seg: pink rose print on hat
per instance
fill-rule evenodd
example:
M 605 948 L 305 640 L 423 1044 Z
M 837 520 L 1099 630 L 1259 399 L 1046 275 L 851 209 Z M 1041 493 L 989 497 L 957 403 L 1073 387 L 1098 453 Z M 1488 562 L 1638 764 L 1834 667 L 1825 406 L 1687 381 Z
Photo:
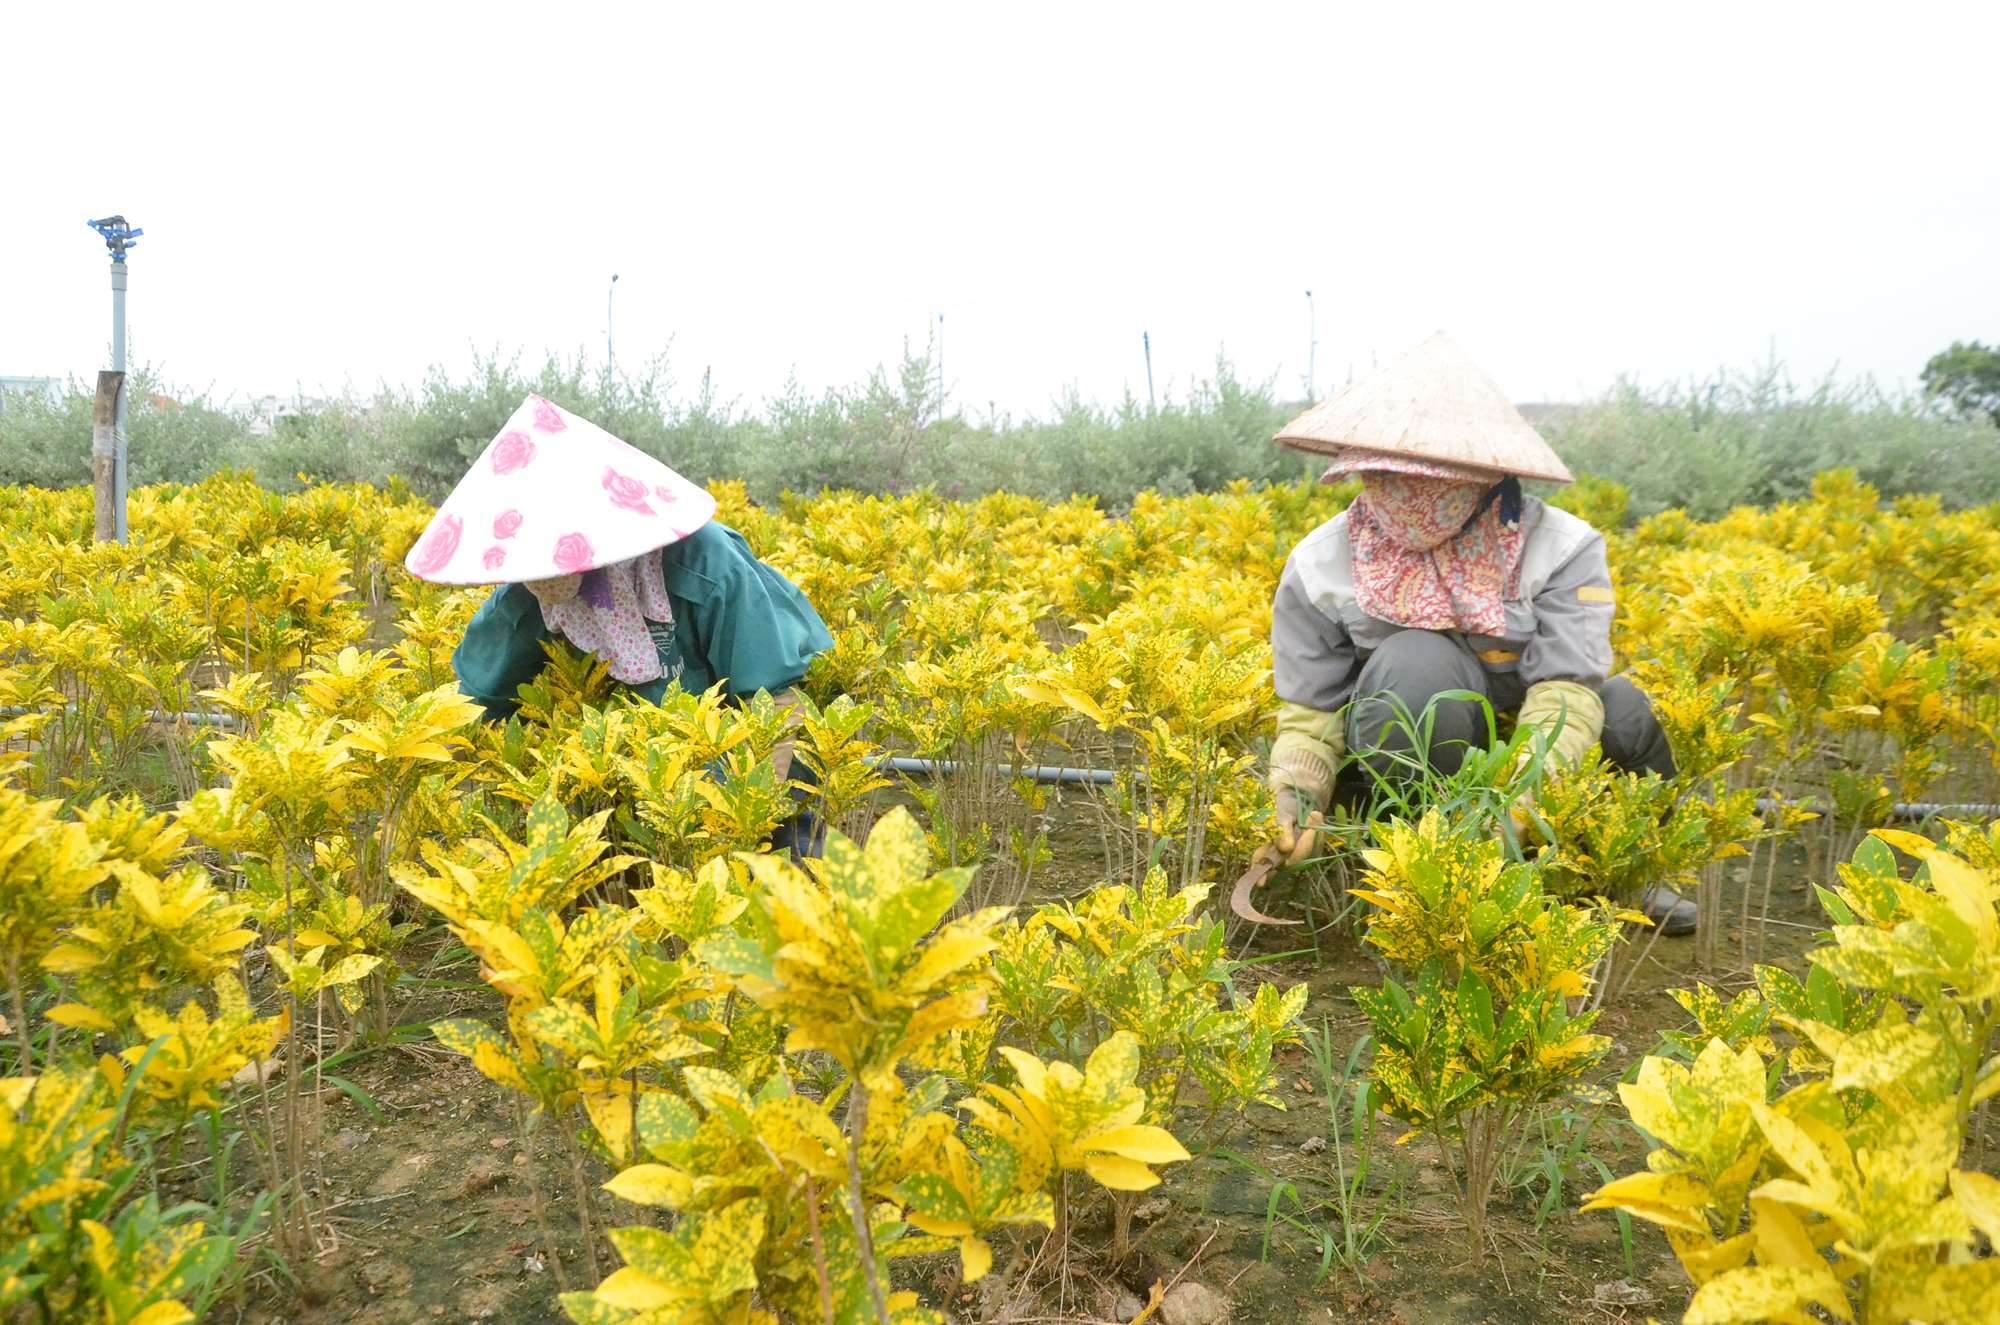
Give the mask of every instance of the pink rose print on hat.
M 452 558 L 458 547 L 462 531 L 462 519 L 456 515 L 445 515 L 433 526 L 420 545 L 412 567 L 419 576 L 429 576 L 441 570 Z
M 459 484 L 409 550 L 404 563 L 414 576 L 437 583 L 480 584 L 539 581 L 627 561 L 688 537 L 714 516 L 715 498 L 650 455 L 540 395 L 523 393 L 511 415 L 496 427 Z
M 607 465 L 603 471 L 602 486 L 609 495 L 613 505 L 647 516 L 653 516 L 657 513 L 645 502 L 648 494 L 646 485 L 639 480 L 622 475 Z
M 593 557 L 593 551 L 585 535 L 580 532 L 571 532 L 560 536 L 554 544 L 552 559 L 557 570 L 564 574 L 576 573 L 590 567 Z
M 501 476 L 508 475 L 526 467 L 533 460 L 536 449 L 532 440 L 527 433 L 516 430 L 503 433 L 492 446 L 491 462 L 494 473 Z

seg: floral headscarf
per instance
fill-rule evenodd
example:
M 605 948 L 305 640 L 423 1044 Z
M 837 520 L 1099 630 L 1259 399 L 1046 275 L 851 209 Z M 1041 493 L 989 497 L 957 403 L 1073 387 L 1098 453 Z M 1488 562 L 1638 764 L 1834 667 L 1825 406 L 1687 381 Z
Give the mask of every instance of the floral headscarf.
M 527 583 L 539 602 L 546 627 L 607 662 L 611 677 L 626 684 L 643 684 L 662 676 L 659 641 L 648 622 L 661 623 L 670 635 L 673 618 L 671 602 L 664 585 L 659 549 L 635 558 L 582 572 Z
M 1358 604 L 1367 615 L 1408 628 L 1460 632 L 1495 637 L 1505 635 L 1504 598 L 1518 569 L 1522 539 L 1518 517 L 1507 523 L 1490 483 L 1458 477 L 1362 469 L 1363 490 L 1348 512 Z

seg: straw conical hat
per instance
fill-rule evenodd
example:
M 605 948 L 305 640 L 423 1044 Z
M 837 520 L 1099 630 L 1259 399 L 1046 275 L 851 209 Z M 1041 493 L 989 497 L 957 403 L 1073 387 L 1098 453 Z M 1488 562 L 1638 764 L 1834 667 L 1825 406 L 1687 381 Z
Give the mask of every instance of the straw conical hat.
M 406 559 L 406 568 L 422 579 L 445 584 L 494 584 L 542 580 L 621 562 L 688 537 L 712 518 L 717 503 L 706 491 L 611 434 L 533 394 L 526 399 L 448 497 Z
M 1458 468 L 1566 483 L 1575 481 L 1568 468 L 1489 377 L 1442 331 L 1351 383 L 1280 430 L 1273 441 L 1297 450 L 1337 456 L 1352 450 Z

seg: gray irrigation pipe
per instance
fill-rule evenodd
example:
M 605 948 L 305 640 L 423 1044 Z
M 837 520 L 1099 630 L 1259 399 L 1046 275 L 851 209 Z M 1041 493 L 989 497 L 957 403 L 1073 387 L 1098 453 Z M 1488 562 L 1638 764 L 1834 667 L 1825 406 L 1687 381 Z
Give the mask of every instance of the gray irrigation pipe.
M 1048 766 L 1019 766 L 1002 764 L 995 766 L 999 772 L 1008 777 L 1024 778 L 1037 783 L 1114 785 L 1118 774 L 1110 770 Z M 885 767 L 897 772 L 950 776 L 973 767 L 956 761 L 919 759 L 899 756 L 887 756 L 876 761 L 877 767 Z
M 1039 783 L 1114 785 L 1118 776 L 1113 770 L 1044 766 L 1014 766 L 1005 764 L 996 766 L 1003 775 L 1025 777 Z M 2000 804 L 1899 803 L 1892 805 L 1890 818 L 1909 820 L 1921 820 L 1941 815 L 1971 816 L 1989 819 L 2000 818 Z M 955 761 L 889 757 L 877 761 L 877 767 L 889 767 L 899 772 L 953 775 L 961 770 L 961 765 Z M 1786 800 L 1758 798 L 1756 808 L 1765 814 L 1781 807 L 1803 807 L 1822 813 L 1828 811 L 1814 799 Z
M 1026 778 L 1037 783 L 1113 785 L 1117 776 L 1113 771 L 1050 766 L 1017 766 L 1001 764 L 996 767 L 1005 776 Z M 965 768 L 958 761 L 921 759 L 894 756 L 879 759 L 876 766 L 891 768 L 896 772 L 952 776 Z M 239 723 L 233 715 L 152 710 L 149 719 L 161 723 L 183 722 L 191 725 L 233 728 Z M 51 711 L 46 709 L 9 705 L 0 707 L 0 715 L 17 716 Z M 75 705 L 66 705 L 62 711 L 75 712 Z
M 234 716 L 225 714 L 210 714 L 154 710 L 149 712 L 149 720 L 161 723 L 174 723 L 179 722 L 199 726 L 236 727 L 238 721 Z M 54 711 L 48 709 L 9 705 L 0 707 L 0 715 L 17 716 L 49 712 Z M 75 705 L 65 705 L 61 711 L 66 713 L 75 712 Z
M 1893 803 L 1889 817 L 1897 819 L 1922 820 L 1942 815 L 1969 816 L 1988 819 L 2000 818 L 2000 805 L 1990 804 Z M 1826 807 L 1813 798 L 1786 800 L 1771 798 L 1758 798 L 1755 804 L 1759 812 L 1767 813 L 1783 808 L 1803 808 L 1822 814 L 1830 813 Z
M 1118 775 L 1112 770 L 1058 766 L 1020 766 L 1003 764 L 995 766 L 1004 776 L 1025 778 L 1039 784 L 1082 785 L 1115 785 Z M 1891 818 L 1919 821 L 1941 815 L 1958 815 L 2000 819 L 2000 804 L 1898 803 L 1891 806 Z M 958 761 L 891 756 L 877 760 L 877 766 L 903 773 L 953 776 L 967 767 Z M 234 715 L 153 710 L 149 716 L 152 721 L 229 728 L 239 725 Z M 1784 807 L 1803 807 L 1825 814 L 1825 807 L 1812 798 L 1793 800 L 1758 798 L 1755 808 L 1766 813 Z M 15 716 L 48 711 L 29 707 L 0 705 L 0 715 Z M 65 706 L 65 711 L 73 711 L 74 706 Z

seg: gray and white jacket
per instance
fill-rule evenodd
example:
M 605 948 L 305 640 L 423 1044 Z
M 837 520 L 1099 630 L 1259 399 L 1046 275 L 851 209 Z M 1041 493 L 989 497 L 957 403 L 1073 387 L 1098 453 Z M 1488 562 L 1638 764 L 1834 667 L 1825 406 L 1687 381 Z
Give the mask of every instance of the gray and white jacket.
M 1503 636 L 1464 635 L 1464 641 L 1491 673 L 1512 673 L 1523 688 L 1546 682 L 1570 682 L 1594 691 L 1607 679 L 1613 660 L 1609 637 L 1615 609 L 1604 537 L 1581 518 L 1528 496 L 1522 506 L 1523 541 L 1517 587 L 1504 604 L 1506 632 Z M 1351 542 L 1345 511 L 1308 534 L 1290 553 L 1274 598 L 1272 633 L 1274 685 L 1279 699 L 1330 715 L 1350 701 L 1363 661 L 1401 627 L 1368 615 L 1360 609 L 1354 583 Z

